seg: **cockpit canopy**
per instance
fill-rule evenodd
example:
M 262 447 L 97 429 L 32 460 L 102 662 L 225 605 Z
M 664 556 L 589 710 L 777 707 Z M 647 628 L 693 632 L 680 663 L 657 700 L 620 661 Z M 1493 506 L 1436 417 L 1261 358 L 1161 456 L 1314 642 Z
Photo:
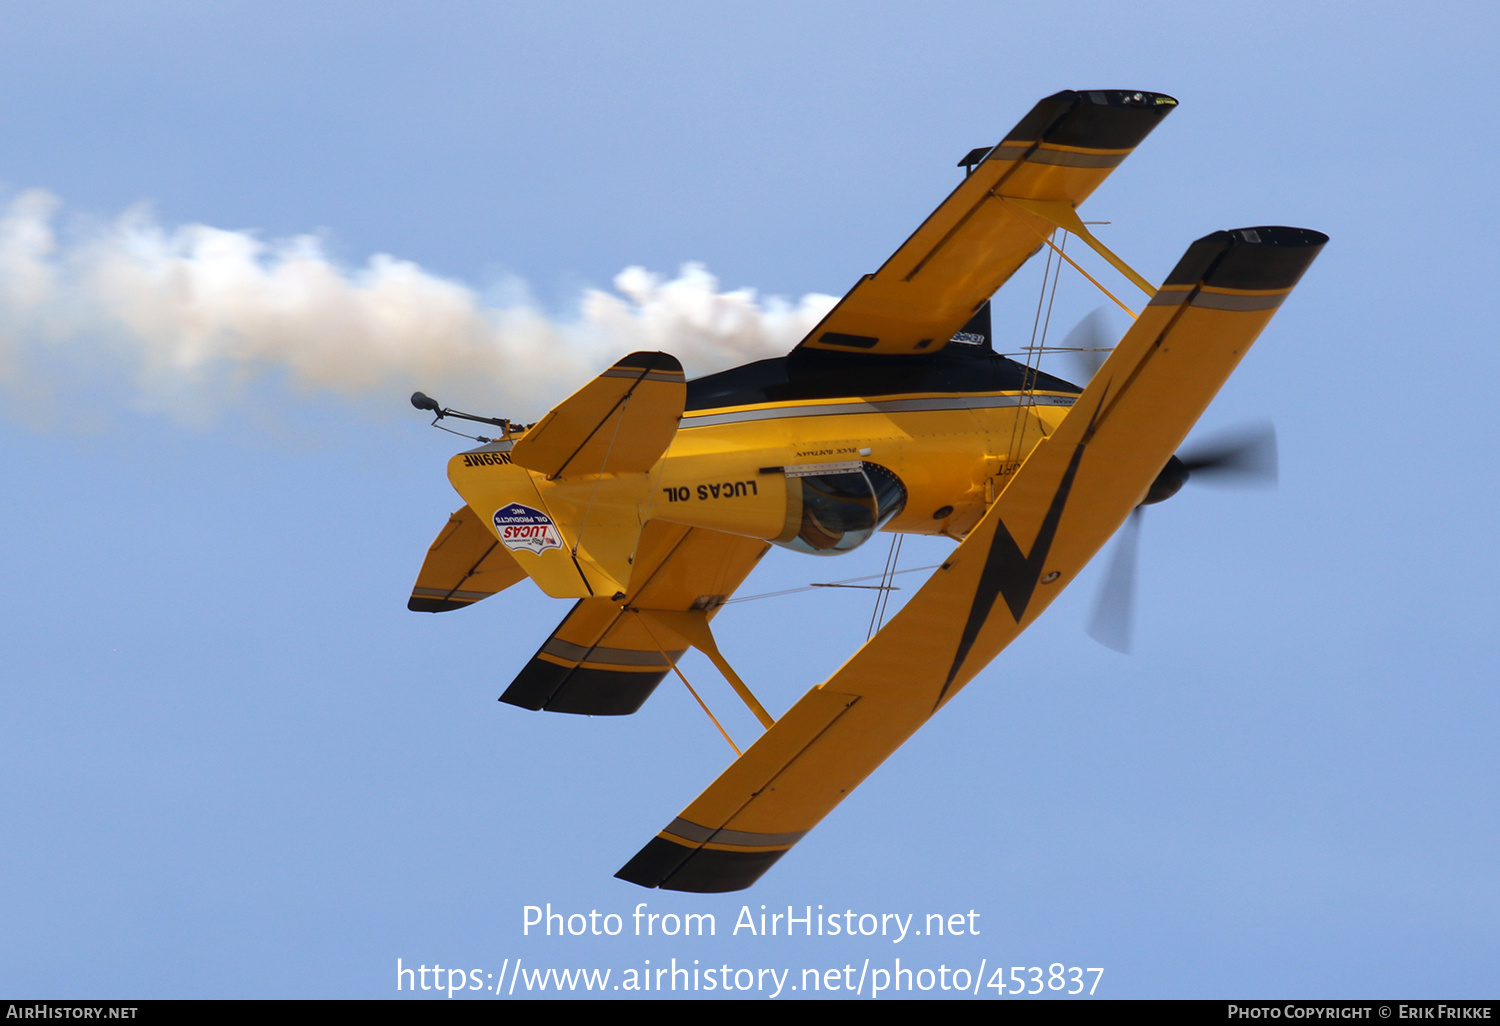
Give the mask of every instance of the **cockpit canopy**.
M 775 543 L 800 552 L 822 555 L 835 555 L 855 549 L 903 510 L 907 497 L 906 488 L 893 472 L 877 464 L 864 461 L 853 461 L 842 464 L 826 464 L 803 471 L 788 466 L 788 505 L 785 530 Z

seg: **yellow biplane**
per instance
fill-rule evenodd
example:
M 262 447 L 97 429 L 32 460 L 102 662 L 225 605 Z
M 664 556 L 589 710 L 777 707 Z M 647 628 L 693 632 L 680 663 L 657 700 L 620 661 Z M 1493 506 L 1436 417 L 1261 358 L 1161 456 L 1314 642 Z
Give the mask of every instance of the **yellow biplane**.
M 1094 238 L 1075 210 L 1177 103 L 1165 94 L 1109 90 L 1059 93 L 1039 102 L 997 146 L 968 154 L 965 179 L 877 272 L 864 277 L 790 354 L 689 381 L 674 356 L 654 351 L 628 355 L 530 427 L 461 414 L 417 393 L 418 408 L 500 425 L 503 436 L 450 459 L 448 476 L 465 503 L 432 545 L 408 605 L 419 612 L 462 608 L 529 577 L 549 596 L 578 600 L 500 700 L 532 710 L 615 716 L 635 712 L 691 646 L 713 660 L 766 731 L 616 874 L 641 886 L 705 893 L 749 887 L 1037 617 L 1142 503 L 1171 496 L 1190 471 L 1173 453 L 1328 238 L 1315 231 L 1280 226 L 1219 231 L 1193 242 L 1163 283 L 1155 288 Z M 953 537 L 959 544 L 918 592 L 834 674 L 774 719 L 719 653 L 709 623 L 772 544 L 823 556 L 848 552 L 881 531 Z M 1151 298 L 1086 386 L 1079 387 L 994 352 L 987 302 L 1043 246 L 1064 258 L 1059 231 L 1085 242 Z

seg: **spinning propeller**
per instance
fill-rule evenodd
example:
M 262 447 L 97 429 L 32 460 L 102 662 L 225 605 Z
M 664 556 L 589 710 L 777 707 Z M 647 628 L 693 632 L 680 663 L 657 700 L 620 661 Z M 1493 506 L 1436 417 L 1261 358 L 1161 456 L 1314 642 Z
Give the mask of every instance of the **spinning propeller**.
M 1064 339 L 1060 350 L 1067 354 L 1074 375 L 1085 384 L 1092 379 L 1104 362 L 1118 337 L 1118 333 L 1112 331 L 1107 308 L 1100 307 L 1080 320 Z
M 1188 481 L 1225 487 L 1275 487 L 1278 480 L 1278 459 L 1275 429 L 1268 421 L 1235 429 L 1171 458 L 1139 506 L 1133 510 L 1120 531 L 1106 576 L 1099 590 L 1086 632 L 1101 644 L 1125 654 L 1130 652 L 1137 576 L 1137 556 L 1145 506 L 1170 498 Z M 1085 317 L 1066 337 L 1061 348 L 1068 353 L 1076 374 L 1087 383 L 1103 363 L 1112 344 L 1107 312 L 1102 308 Z
M 1130 650 L 1137 572 L 1137 554 L 1145 505 L 1169 498 L 1187 481 L 1229 487 L 1274 487 L 1277 482 L 1277 448 L 1274 428 L 1269 422 L 1243 427 L 1172 458 L 1153 485 L 1144 502 L 1133 510 L 1121 529 L 1110 564 L 1087 627 L 1088 634 L 1103 645 L 1128 655 Z

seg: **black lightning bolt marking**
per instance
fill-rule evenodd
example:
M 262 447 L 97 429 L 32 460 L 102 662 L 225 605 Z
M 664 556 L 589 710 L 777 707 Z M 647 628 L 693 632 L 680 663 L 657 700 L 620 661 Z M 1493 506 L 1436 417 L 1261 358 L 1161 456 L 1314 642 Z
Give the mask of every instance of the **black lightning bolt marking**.
M 1038 583 L 1085 448 L 1084 444 L 1078 444 L 1055 492 L 1030 552 L 1024 554 L 1004 523 L 998 517 L 994 535 L 955 657 L 934 707 L 940 706 L 984 624 L 988 620 L 996 598 L 1002 595 L 1014 619 L 1019 624 Z M 1092 414 L 1083 438 L 1089 438 L 1104 404 L 1103 397 Z

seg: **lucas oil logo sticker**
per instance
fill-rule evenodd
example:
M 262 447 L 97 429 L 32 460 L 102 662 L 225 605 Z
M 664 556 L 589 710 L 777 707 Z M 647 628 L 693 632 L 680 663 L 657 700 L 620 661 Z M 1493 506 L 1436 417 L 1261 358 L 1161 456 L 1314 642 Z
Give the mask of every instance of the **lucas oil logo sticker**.
M 518 503 L 513 503 L 496 511 L 493 518 L 499 539 L 506 548 L 513 551 L 522 549 L 538 554 L 550 549 L 563 547 L 560 533 L 548 514 Z

